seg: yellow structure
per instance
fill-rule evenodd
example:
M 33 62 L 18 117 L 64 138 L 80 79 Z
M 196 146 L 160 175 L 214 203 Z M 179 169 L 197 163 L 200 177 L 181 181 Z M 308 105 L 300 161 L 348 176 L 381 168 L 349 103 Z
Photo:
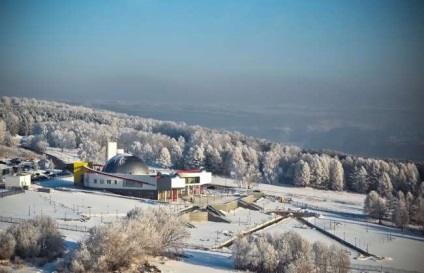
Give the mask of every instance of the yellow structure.
M 77 185 L 83 185 L 84 179 L 84 167 L 86 167 L 93 168 L 93 164 L 92 162 L 88 162 L 82 161 L 80 162 L 75 162 L 70 164 L 73 166 L 71 166 L 73 174 L 74 174 L 74 184 Z

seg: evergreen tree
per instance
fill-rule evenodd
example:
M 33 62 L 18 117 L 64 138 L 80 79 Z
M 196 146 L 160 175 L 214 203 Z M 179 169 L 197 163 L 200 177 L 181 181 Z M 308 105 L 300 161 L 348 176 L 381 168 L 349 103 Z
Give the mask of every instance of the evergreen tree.
M 364 204 L 364 212 L 370 217 L 379 220 L 379 224 L 381 224 L 383 220 L 387 213 L 387 209 L 385 200 L 379 196 L 379 194 L 375 191 L 371 191 L 367 196 L 365 199 Z
M 297 186 L 305 187 L 309 185 L 310 177 L 310 169 L 307 163 L 302 160 L 300 160 L 296 165 L 294 172 L 293 183 L 296 187 Z
M 386 197 L 390 196 L 393 189 L 391 181 L 389 176 L 387 173 L 383 173 L 380 178 L 378 182 L 377 192 L 381 195 L 379 196 Z
M 397 205 L 394 212 L 394 219 L 393 219 L 396 226 L 402 228 L 402 231 L 409 223 L 409 215 L 405 202 L 405 200 L 401 199 L 399 199 L 397 203 Z

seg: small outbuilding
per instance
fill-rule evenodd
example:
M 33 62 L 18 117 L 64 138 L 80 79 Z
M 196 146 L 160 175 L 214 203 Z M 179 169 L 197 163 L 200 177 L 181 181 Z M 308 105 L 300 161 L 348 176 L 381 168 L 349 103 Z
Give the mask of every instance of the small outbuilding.
M 4 180 L 5 186 L 6 189 L 21 188 L 27 187 L 30 188 L 31 184 L 31 175 L 27 174 L 23 174 L 25 175 L 8 176 L 4 176 Z

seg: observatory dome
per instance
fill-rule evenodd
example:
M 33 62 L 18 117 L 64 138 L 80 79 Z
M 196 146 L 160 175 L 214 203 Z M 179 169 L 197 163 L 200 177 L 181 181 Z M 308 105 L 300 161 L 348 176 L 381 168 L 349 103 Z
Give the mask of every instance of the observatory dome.
M 144 175 L 149 173 L 149 169 L 145 162 L 139 157 L 127 154 L 117 154 L 109 160 L 103 168 L 103 172 L 110 173 L 128 174 L 137 175 Z

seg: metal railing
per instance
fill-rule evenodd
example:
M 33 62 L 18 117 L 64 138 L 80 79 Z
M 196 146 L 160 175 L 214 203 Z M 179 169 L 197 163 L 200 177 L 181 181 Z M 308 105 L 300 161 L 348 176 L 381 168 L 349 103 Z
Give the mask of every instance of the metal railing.
M 75 231 L 84 232 L 88 232 L 90 229 L 90 227 L 71 224 L 65 223 L 67 224 L 56 223 L 56 227 L 59 229 Z M 19 218 L 11 217 L 0 216 L 0 222 L 12 223 L 13 224 L 19 223 L 23 222 L 28 219 Z
M 22 189 L 11 189 L 13 190 L 4 191 L 0 191 L 0 198 L 1 198 L 17 194 L 23 193 L 26 191 Z
M 342 216 L 346 218 L 360 220 L 365 220 L 368 218 L 367 215 L 363 214 L 352 213 L 336 210 L 330 209 L 301 202 L 296 201 L 292 201 L 291 204 L 294 206 L 300 207 L 300 208 L 308 210 L 312 210 L 326 212 Z

